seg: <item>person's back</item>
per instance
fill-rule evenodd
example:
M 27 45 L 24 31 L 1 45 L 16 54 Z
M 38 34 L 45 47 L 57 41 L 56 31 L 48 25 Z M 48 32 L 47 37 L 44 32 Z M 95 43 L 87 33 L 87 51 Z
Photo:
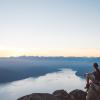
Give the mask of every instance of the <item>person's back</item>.
M 100 82 L 100 72 L 96 72 L 96 70 L 93 74 L 95 78 L 95 81 Z

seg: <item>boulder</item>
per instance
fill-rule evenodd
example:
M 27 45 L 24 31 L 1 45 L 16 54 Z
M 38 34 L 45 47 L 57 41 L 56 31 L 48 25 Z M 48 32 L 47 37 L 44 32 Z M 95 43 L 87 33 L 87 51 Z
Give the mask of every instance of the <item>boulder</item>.
M 57 97 L 61 100 L 70 100 L 70 95 L 64 90 L 57 90 L 53 92 L 53 95 Z
M 71 96 L 72 100 L 86 100 L 86 97 L 87 93 L 81 90 L 80 90 L 77 89 L 72 91 L 68 94 Z

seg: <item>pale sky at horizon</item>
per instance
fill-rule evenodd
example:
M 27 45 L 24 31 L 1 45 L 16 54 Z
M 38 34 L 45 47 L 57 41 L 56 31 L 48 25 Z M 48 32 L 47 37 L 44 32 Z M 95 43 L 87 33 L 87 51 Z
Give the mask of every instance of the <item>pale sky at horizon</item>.
M 18 56 L 22 55 L 47 56 L 100 56 L 100 44 L 99 46 L 100 40 L 100 1 L 98 0 L 0 0 L 0 56 Z

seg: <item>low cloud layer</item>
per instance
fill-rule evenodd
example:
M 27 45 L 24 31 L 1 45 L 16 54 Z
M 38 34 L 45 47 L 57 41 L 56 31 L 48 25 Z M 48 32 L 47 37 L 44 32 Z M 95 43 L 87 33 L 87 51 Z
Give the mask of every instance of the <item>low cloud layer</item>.
M 51 93 L 55 90 L 60 89 L 65 89 L 66 91 L 70 91 L 74 89 L 84 89 L 85 84 L 85 80 L 84 80 L 79 77 L 75 75 L 75 71 L 73 71 L 68 69 L 64 69 L 58 72 L 50 73 L 43 76 L 41 76 L 37 78 L 30 78 L 23 80 L 18 81 L 3 85 L 0 85 L 0 98 L 3 100 L 15 100 L 20 97 L 27 94 L 39 92 L 39 93 L 42 92 L 40 93 L 46 92 Z

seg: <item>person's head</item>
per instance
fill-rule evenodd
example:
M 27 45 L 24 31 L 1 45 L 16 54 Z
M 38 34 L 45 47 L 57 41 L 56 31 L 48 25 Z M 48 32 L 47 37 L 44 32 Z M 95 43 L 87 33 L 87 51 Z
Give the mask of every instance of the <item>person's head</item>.
M 94 63 L 93 66 L 96 71 L 98 68 L 98 63 Z

